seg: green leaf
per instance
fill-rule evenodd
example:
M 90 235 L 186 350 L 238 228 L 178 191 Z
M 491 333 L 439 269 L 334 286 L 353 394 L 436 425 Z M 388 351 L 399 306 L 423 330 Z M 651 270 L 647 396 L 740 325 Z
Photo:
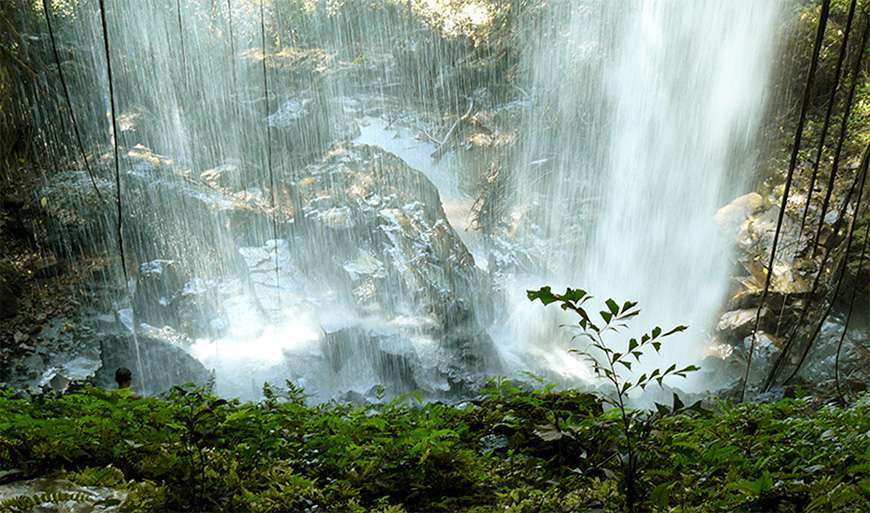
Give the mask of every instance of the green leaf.
M 672 402 L 673 400 L 673 411 L 675 412 L 679 410 L 685 406 L 684 404 L 676 393 L 673 393 Z
M 619 361 L 619 363 L 623 365 L 629 370 L 631 370 L 631 363 L 626 361 Z
M 634 307 L 638 304 L 637 302 L 627 301 L 626 301 L 623 306 L 621 311 L 624 313 Z
M 587 292 L 581 289 L 575 289 L 567 288 L 565 293 L 562 297 L 563 300 L 573 302 L 577 302 L 581 301 L 588 296 Z
M 656 352 L 660 352 L 661 342 L 656 341 L 652 343 L 652 344 Z
M 682 325 L 678 325 L 669 331 L 663 334 L 662 337 L 666 337 L 671 335 L 677 333 L 685 331 L 689 327 Z
M 544 441 L 549 442 L 560 440 L 564 437 L 574 438 L 570 433 L 561 430 L 557 427 L 551 424 L 543 424 L 535 427 L 534 434 Z
M 424 401 L 424 396 L 422 391 L 418 389 L 415 389 L 411 391 L 410 390 L 409 395 L 417 401 L 417 403 L 422 405 Z
M 612 299 L 607 299 L 605 303 L 611 313 L 611 314 L 616 315 L 619 313 L 619 307 L 617 303 Z
M 628 346 L 629 351 L 633 351 L 638 345 L 637 339 L 633 338 L 629 340 L 629 348 Z
M 530 301 L 540 300 L 544 305 L 547 305 L 557 301 L 557 297 L 553 294 L 550 286 L 545 286 L 538 290 L 527 290 L 527 296 Z
M 653 339 L 658 338 L 662 331 L 660 327 L 656 326 L 652 331 L 652 337 Z
M 640 310 L 635 310 L 627 313 L 624 313 L 620 315 L 620 319 L 627 320 L 631 319 L 635 317 L 640 314 Z
M 608 312 L 604 311 L 600 311 L 600 315 L 605 322 L 606 323 L 610 323 L 610 322 L 612 318 L 612 314 Z
M 664 511 L 668 509 L 671 483 L 666 482 L 658 485 L 654 488 L 650 494 L 650 501 L 659 509 Z

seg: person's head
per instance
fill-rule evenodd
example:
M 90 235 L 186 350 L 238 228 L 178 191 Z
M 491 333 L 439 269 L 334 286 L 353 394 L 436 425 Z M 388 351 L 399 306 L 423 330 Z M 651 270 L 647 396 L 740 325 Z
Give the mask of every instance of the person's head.
M 121 367 L 116 370 L 115 375 L 115 380 L 119 388 L 129 388 L 132 383 L 132 373 L 129 369 L 125 367 Z

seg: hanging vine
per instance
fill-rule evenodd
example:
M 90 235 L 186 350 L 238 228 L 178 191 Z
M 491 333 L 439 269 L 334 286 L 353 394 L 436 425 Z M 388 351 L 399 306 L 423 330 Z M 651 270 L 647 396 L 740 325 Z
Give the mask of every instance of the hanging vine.
M 125 290 L 129 299 L 131 295 L 124 245 L 123 232 L 123 217 L 120 174 L 118 129 L 114 95 L 114 89 L 108 29 L 106 18 L 105 0 L 98 0 L 107 71 L 110 112 L 110 117 L 112 122 L 113 152 L 113 158 L 116 192 L 117 237 Z M 135 349 L 138 373 L 144 386 L 145 379 L 138 340 L 138 322 L 136 318 L 135 307 L 132 311 L 132 333 Z
M 810 101 L 812 88 L 819 59 L 819 55 L 828 19 L 830 6 L 830 0 L 823 0 L 819 22 L 810 65 L 804 90 L 800 114 L 791 155 L 782 199 L 771 249 L 763 293 L 756 311 L 754 325 L 751 342 L 741 389 L 741 401 L 744 398 L 749 378 L 753 355 L 756 344 L 762 309 L 769 293 L 777 248 L 780 236 L 800 147 Z
M 794 379 L 804 363 L 810 351 L 824 324 L 831 312 L 841 287 L 847 269 L 848 257 L 851 249 L 854 236 L 854 232 L 859 220 L 859 215 L 862 206 L 863 192 L 866 181 L 868 157 L 870 157 L 870 146 L 868 146 L 862 165 L 862 169 L 860 173 L 861 181 L 859 188 L 852 221 L 847 238 L 845 251 L 836 282 L 834 290 L 828 302 L 828 306 L 818 322 L 814 330 L 805 343 L 804 347 L 796 364 L 784 382 L 787 383 Z
M 808 300 L 804 304 L 801 310 L 798 321 L 794 324 L 786 340 L 769 373 L 764 385 L 764 391 L 769 390 L 781 370 L 787 356 L 798 339 L 800 330 L 804 325 L 808 315 L 814 308 L 816 304 Z M 857 172 L 839 209 L 833 232 L 839 232 L 841 224 L 846 218 L 847 210 L 861 178 L 861 174 Z M 821 286 L 827 264 L 835 249 L 835 245 L 830 245 L 826 248 L 813 281 L 808 297 L 813 299 Z
M 799 234 L 802 234 L 804 228 L 816 182 L 823 152 L 824 145 L 828 131 L 832 114 L 834 109 L 836 97 L 839 88 L 842 71 L 848 48 L 848 43 L 857 3 L 857 0 L 852 0 L 849 9 L 845 28 L 843 38 L 837 60 L 836 69 L 834 75 L 834 81 L 829 98 L 813 164 L 812 172 L 807 194 L 807 197 L 801 219 Z
M 860 80 L 862 62 L 868 39 L 868 33 L 870 33 L 870 13 L 864 16 L 865 24 L 862 40 L 857 55 L 852 72 L 852 79 L 843 115 L 840 126 L 840 132 L 835 152 L 831 170 L 818 222 L 818 226 L 813 241 L 813 254 L 815 255 L 823 228 L 825 216 L 827 212 L 832 194 L 841 158 L 843 145 L 847 134 L 847 126 L 853 105 L 857 85 Z
M 50 42 L 65 100 L 68 109 L 77 146 L 84 163 L 85 168 L 95 192 L 100 202 L 105 201 L 97 185 L 94 173 L 89 163 L 73 108 L 71 97 L 62 67 L 52 24 L 48 0 L 42 0 L 43 9 L 49 36 Z
M 837 395 L 841 403 L 845 404 L 845 398 L 841 387 L 840 376 L 840 364 L 841 354 L 845 338 L 851 321 L 854 308 L 857 298 L 858 287 L 856 284 L 853 288 L 848 308 L 841 335 L 838 341 L 834 365 L 834 370 L 835 384 Z M 870 232 L 864 234 L 865 235 L 863 244 L 859 259 L 856 273 L 860 276 L 866 256 L 868 244 L 870 240 Z
M 274 245 L 275 272 L 276 288 L 279 288 L 279 271 L 276 200 L 274 176 L 272 162 L 271 130 L 268 119 L 270 111 L 268 81 L 267 54 L 265 27 L 264 0 L 260 0 L 260 21 L 262 50 L 263 54 L 262 62 L 263 80 L 265 99 L 265 112 L 264 117 L 266 129 L 266 139 L 267 167 L 269 179 L 270 197 L 270 207 L 272 211 L 271 221 Z

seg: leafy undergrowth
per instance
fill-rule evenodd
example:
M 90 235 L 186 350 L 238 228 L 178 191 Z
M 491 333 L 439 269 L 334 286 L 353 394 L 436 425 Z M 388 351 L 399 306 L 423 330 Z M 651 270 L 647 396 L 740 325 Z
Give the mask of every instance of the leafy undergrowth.
M 24 477 L 60 476 L 82 484 L 126 488 L 130 494 L 123 511 L 340 512 L 559 512 L 622 511 L 618 456 L 619 418 L 613 411 L 603 412 L 598 398 L 575 391 L 523 391 L 503 382 L 494 382 L 481 400 L 461 405 L 417 404 L 410 398 L 373 406 L 326 405 L 306 406 L 298 389 L 280 397 L 268 390 L 268 399 L 258 404 L 226 401 L 197 390 L 176 390 L 164 399 L 128 400 L 117 394 L 91 389 L 63 396 L 20 400 L 0 396 L 0 470 L 17 468 Z M 643 421 L 648 432 L 641 442 L 640 511 L 714 512 L 719 511 L 870 512 L 870 402 L 867 398 L 848 408 L 813 408 L 808 402 L 791 399 L 768 405 L 715 405 L 709 410 L 696 407 L 657 413 Z

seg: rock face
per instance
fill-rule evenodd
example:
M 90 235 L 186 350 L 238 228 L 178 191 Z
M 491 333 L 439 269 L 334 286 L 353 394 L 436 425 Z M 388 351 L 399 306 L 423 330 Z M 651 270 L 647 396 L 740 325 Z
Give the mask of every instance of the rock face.
M 733 337 L 738 339 L 742 339 L 751 334 L 753 330 L 757 311 L 758 309 L 748 308 L 739 310 L 729 311 L 722 315 L 717 326 L 717 330 L 721 333 L 725 333 L 729 338 Z M 766 310 L 762 308 L 762 318 L 766 316 Z
M 111 388 L 115 385 L 114 373 L 117 368 L 128 367 L 133 373 L 134 379 L 133 388 L 153 394 L 161 393 L 178 384 L 193 383 L 202 387 L 207 383 L 209 376 L 208 372 L 202 364 L 191 356 L 181 347 L 169 341 L 145 335 L 139 334 L 136 339 L 128 335 L 105 335 L 100 342 L 101 354 L 101 365 L 94 378 L 99 386 Z M 141 360 L 141 376 L 139 363 Z
M 176 327 L 189 336 L 195 337 L 219 334 L 225 325 L 223 311 L 215 293 L 216 284 L 200 279 L 187 280 L 183 277 L 177 261 L 157 259 L 140 265 L 135 293 L 133 298 L 134 308 L 138 315 L 138 321 L 159 327 L 167 325 Z
M 34 344 L 40 348 L 10 368 L 0 368 L 0 379 L 17 388 L 35 393 L 51 390 L 62 394 L 72 383 L 88 382 L 110 388 L 115 386 L 114 373 L 118 367 L 128 367 L 134 372 L 134 388 L 156 394 L 166 391 L 173 385 L 187 383 L 206 384 L 209 372 L 202 364 L 187 353 L 184 348 L 188 342 L 185 337 L 173 337 L 170 330 L 157 330 L 144 325 L 135 341 L 129 332 L 119 328 L 114 319 L 80 317 L 75 319 L 53 318 L 43 330 L 34 336 Z M 141 356 L 141 374 L 137 354 Z
M 736 243 L 736 258 L 740 271 L 735 280 L 737 285 L 726 306 L 729 310 L 722 315 L 717 326 L 721 340 L 736 345 L 752 332 L 757 308 L 764 290 L 768 262 L 772 247 L 779 209 L 776 205 L 766 206 L 763 198 L 755 192 L 738 197 L 715 214 L 715 220 L 724 234 L 734 239 Z M 760 329 L 769 333 L 781 333 L 797 320 L 811 289 L 812 277 L 816 264 L 807 254 L 807 240 L 799 235 L 799 222 L 786 215 L 783 221 L 767 299 L 761 312 Z
M 748 221 L 751 215 L 759 211 L 763 206 L 764 201 L 761 195 L 755 192 L 751 192 L 737 198 L 727 205 L 718 210 L 714 216 L 714 220 L 722 231 L 730 236 L 735 237 L 744 227 L 744 223 Z
M 831 377 L 833 370 L 833 358 L 839 338 L 840 325 L 834 321 L 835 314 L 822 323 L 822 317 L 827 310 L 845 245 L 835 236 L 827 238 L 833 248 L 830 252 L 823 246 L 814 251 L 812 245 L 813 229 L 800 231 L 800 218 L 804 205 L 799 201 L 787 206 L 782 224 L 767 297 L 762 308 L 750 379 L 750 387 L 762 384 L 782 350 L 789 344 L 789 352 L 778 375 L 780 379 L 790 374 L 808 345 L 813 345 L 797 379 L 804 377 L 814 384 L 823 383 Z M 735 240 L 737 270 L 734 290 L 718 323 L 716 339 L 734 349 L 731 356 L 739 360 L 739 366 L 745 368 L 745 361 L 755 324 L 755 316 L 764 291 L 768 265 L 779 215 L 778 196 L 782 191 L 776 191 L 766 200 L 756 193 L 741 196 L 717 212 L 715 219 L 723 233 Z M 847 343 L 844 347 L 841 369 L 851 369 L 866 365 L 867 357 L 851 350 Z M 859 315 L 851 320 L 864 324 Z
M 20 291 L 19 279 L 17 273 L 11 264 L 0 262 L 0 319 L 8 318 L 14 316 L 18 307 L 18 294 Z
M 306 169 L 307 175 L 298 182 L 300 206 L 305 218 L 299 232 L 308 243 L 297 252 L 302 269 L 324 269 L 326 281 L 342 288 L 361 312 L 391 316 L 424 313 L 449 330 L 462 324 L 487 323 L 491 314 L 489 300 L 479 292 L 487 290 L 485 278 L 475 266 L 473 258 L 446 219 L 437 189 L 423 174 L 409 168 L 397 158 L 373 147 L 360 146 L 348 148 L 336 148 L 323 163 Z
M 137 261 L 133 305 L 141 331 L 166 328 L 185 338 L 241 337 L 254 341 L 265 328 L 302 316 L 314 318 L 320 326 L 320 365 L 336 374 L 336 382 L 349 383 L 353 368 L 366 366 L 373 382 L 359 384 L 361 393 L 382 382 L 394 391 L 418 388 L 441 395 L 457 389 L 481 371 L 497 372 L 499 361 L 486 330 L 494 314 L 490 283 L 446 218 L 437 188 L 423 175 L 393 155 L 378 148 L 361 145 L 335 145 L 316 163 L 295 169 L 290 181 L 277 181 L 274 194 L 254 187 L 243 188 L 244 165 L 229 161 L 197 174 L 139 145 L 128 152 L 124 184 L 128 262 Z M 144 362 L 154 359 L 154 369 L 143 369 L 145 381 L 160 384 L 204 380 L 204 370 L 188 364 L 183 349 L 141 355 Z M 104 342 L 102 383 L 115 366 L 127 366 L 136 372 L 127 339 Z M 292 121 L 310 105 L 301 103 L 296 110 L 287 105 L 278 117 Z M 186 370 L 184 376 L 162 371 L 174 365 Z M 112 229 L 101 233 L 106 245 L 111 241 Z
M 268 241 L 261 247 L 243 247 L 238 250 L 247 264 L 249 282 L 264 314 L 276 322 L 287 309 L 308 312 L 319 319 L 324 330 L 321 345 L 323 354 L 339 382 L 348 375 L 370 376 L 370 384 L 355 392 L 364 392 L 374 383 L 386 383 L 392 392 L 417 388 L 440 394 L 460 386 L 463 379 L 483 370 L 499 368 L 493 345 L 485 330 L 493 313 L 485 275 L 477 268 L 471 255 L 447 221 L 437 190 L 426 177 L 389 153 L 370 146 L 334 147 L 322 162 L 305 168 L 296 181 L 298 213 L 287 240 Z

